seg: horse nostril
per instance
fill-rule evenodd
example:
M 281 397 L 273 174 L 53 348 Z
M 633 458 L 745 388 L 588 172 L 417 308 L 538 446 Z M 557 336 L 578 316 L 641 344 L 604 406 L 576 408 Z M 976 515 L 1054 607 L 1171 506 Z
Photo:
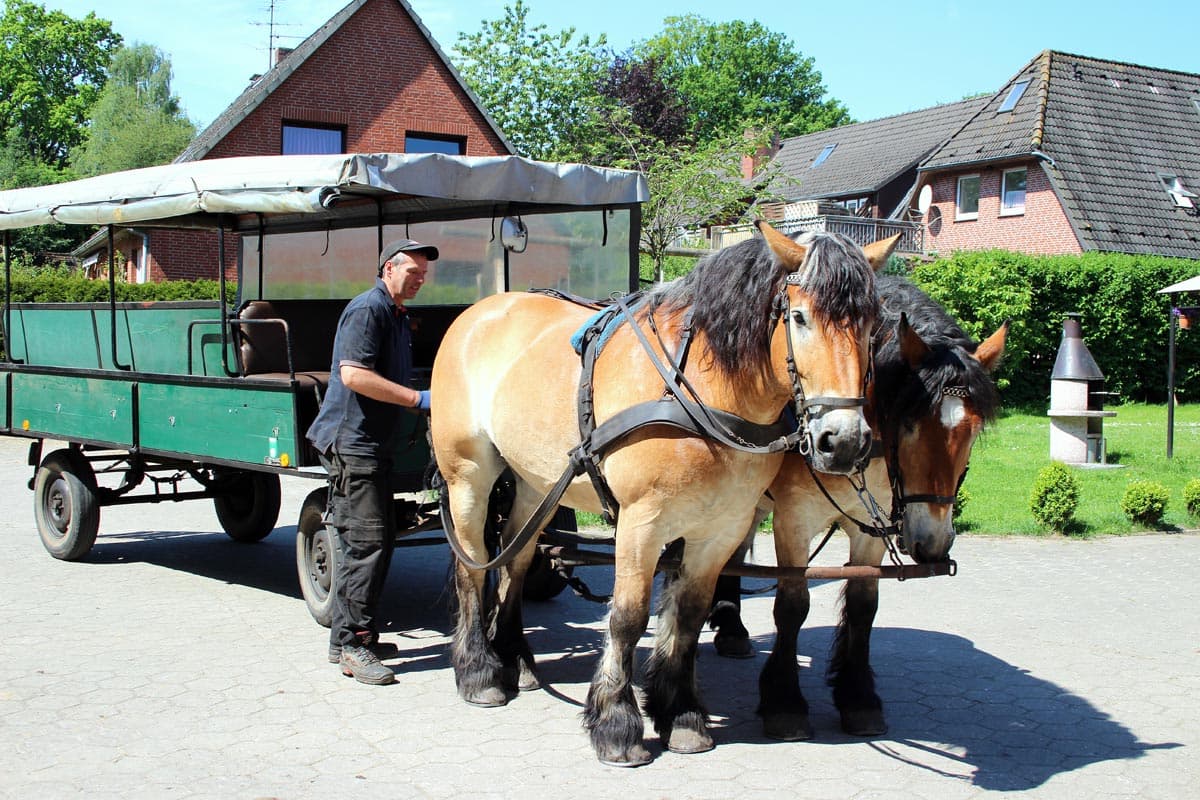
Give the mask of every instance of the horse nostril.
M 835 449 L 834 442 L 834 436 L 830 431 L 825 431 L 818 437 L 816 445 L 819 452 L 827 455 L 833 453 Z

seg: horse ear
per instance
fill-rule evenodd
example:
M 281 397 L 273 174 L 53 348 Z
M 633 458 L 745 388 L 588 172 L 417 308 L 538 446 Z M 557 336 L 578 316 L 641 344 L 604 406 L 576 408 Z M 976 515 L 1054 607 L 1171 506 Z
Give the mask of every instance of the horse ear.
M 917 332 L 911 326 L 908 322 L 906 314 L 902 312 L 898 328 L 898 332 L 901 352 L 911 369 L 916 371 L 930 351 L 929 347 Z
M 897 234 L 891 237 L 874 242 L 863 247 L 863 251 L 869 263 L 876 272 L 880 271 L 886 266 L 888 259 L 895 249 L 902 235 Z
M 762 234 L 769 247 L 783 266 L 791 271 L 796 271 L 803 262 L 808 250 L 775 229 L 768 223 L 763 220 L 756 220 L 755 225 Z
M 1009 321 L 1005 321 L 998 330 L 978 345 L 974 354 L 988 372 L 992 372 L 998 364 L 1003 354 L 1007 335 L 1009 328 Z

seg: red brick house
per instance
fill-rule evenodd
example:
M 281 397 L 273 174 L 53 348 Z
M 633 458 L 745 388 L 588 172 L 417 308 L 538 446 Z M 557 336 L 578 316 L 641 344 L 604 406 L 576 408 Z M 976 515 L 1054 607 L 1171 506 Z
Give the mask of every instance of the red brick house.
M 506 138 L 405 0 L 353 0 L 292 51 L 279 50 L 274 67 L 258 78 L 188 146 L 175 162 L 224 157 L 313 153 L 436 152 L 473 156 L 509 155 L 513 152 Z M 118 231 L 114 249 L 123 255 L 129 281 L 217 278 L 217 242 L 213 234 L 162 230 Z M 107 234 L 103 230 L 75 252 L 86 263 L 98 254 L 101 272 L 107 259 Z M 226 237 L 226 276 L 235 277 L 237 246 Z
M 1097 250 L 1200 259 L 1200 98 L 1200 76 L 1044 50 L 995 94 L 785 140 L 774 161 L 782 180 L 775 187 L 786 202 L 763 209 L 787 230 L 833 229 L 868 242 L 912 224 L 921 235 L 904 237 L 901 249 L 935 253 L 996 248 L 1035 254 L 1069 254 Z
M 1104 251 L 1200 259 L 1200 217 L 1196 206 L 1200 180 L 1200 76 L 1046 50 L 1035 58 L 919 166 L 914 197 L 928 201 L 926 249 L 935 252 L 997 248 L 1039 254 Z

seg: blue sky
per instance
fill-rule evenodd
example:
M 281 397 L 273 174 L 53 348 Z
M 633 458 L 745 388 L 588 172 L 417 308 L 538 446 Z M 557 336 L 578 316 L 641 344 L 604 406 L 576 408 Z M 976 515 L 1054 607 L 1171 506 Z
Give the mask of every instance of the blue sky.
M 872 119 L 952 101 L 977 92 L 994 91 L 1040 51 L 1049 49 L 1200 74 L 1200 51 L 1194 40 L 1200 29 L 1200 4 L 1186 0 L 1068 0 L 1003 0 L 923 0 L 913 3 L 873 0 L 741 4 L 714 0 L 526 0 L 532 21 L 556 31 L 571 27 L 587 35 L 607 34 L 609 45 L 619 51 L 660 31 L 666 16 L 694 13 L 714 21 L 755 18 L 770 30 L 786 35 L 822 75 L 829 96 L 842 101 L 858 121 Z M 170 55 L 174 69 L 174 88 L 189 116 L 206 125 L 240 93 L 251 75 L 268 67 L 268 0 L 46 0 L 42 4 L 79 18 L 90 11 L 113 22 L 126 41 L 152 43 Z M 477 32 L 482 20 L 500 18 L 507 0 L 408 0 L 445 52 L 450 53 L 460 31 Z M 346 0 L 277 0 L 275 15 L 281 45 L 295 45 L 345 5 Z M 387 43 L 381 42 L 380 57 L 387 56 Z

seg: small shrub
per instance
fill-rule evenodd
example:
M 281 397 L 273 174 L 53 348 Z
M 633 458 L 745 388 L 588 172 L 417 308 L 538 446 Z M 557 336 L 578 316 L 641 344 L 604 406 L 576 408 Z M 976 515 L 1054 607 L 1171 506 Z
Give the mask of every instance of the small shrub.
M 1127 487 L 1121 501 L 1121 507 L 1128 518 L 1136 523 L 1151 526 L 1160 522 L 1167 506 L 1169 497 L 1169 490 L 1159 482 L 1145 480 L 1132 481 Z
M 1063 532 L 1071 521 L 1078 507 L 1079 488 L 1078 481 L 1068 468 L 1060 462 L 1054 462 L 1039 471 L 1035 479 L 1030 499 L 1030 508 L 1035 519 L 1039 524 L 1056 532 Z
M 966 489 L 960 486 L 957 491 L 952 517 L 953 519 L 957 519 L 961 514 L 963 510 L 971 500 L 971 495 Z
M 1183 488 L 1182 493 L 1185 507 L 1189 515 L 1196 517 L 1200 517 L 1200 478 L 1193 478 L 1187 482 Z

